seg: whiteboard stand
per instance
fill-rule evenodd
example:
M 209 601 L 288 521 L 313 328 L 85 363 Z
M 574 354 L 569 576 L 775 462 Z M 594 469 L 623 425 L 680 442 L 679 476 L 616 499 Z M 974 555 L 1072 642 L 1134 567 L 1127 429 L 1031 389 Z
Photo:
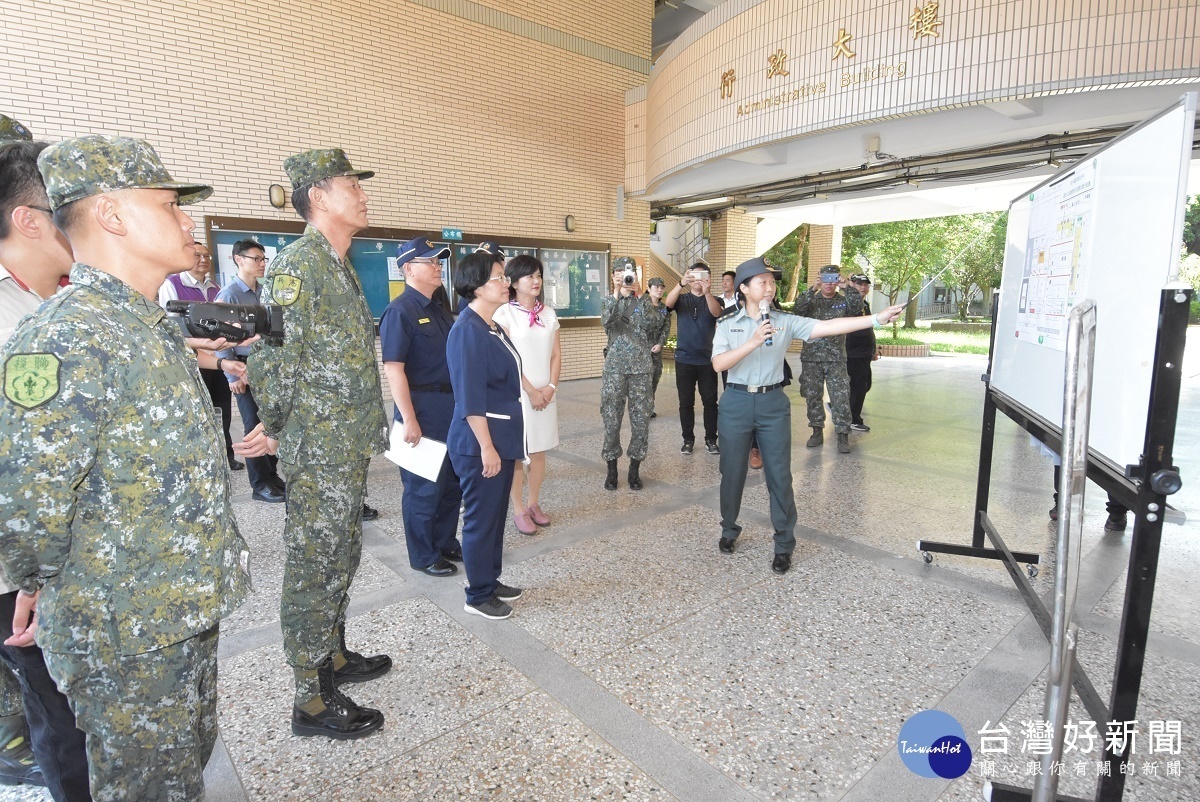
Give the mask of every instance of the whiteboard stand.
M 1116 474 L 1104 460 L 1087 459 L 1087 477 L 1128 507 L 1135 514 L 1110 703 L 1105 705 L 1078 661 L 1073 666 L 1072 683 L 1092 721 L 1097 723 L 1136 721 L 1167 496 L 1178 491 L 1182 485 L 1178 469 L 1173 464 L 1173 448 L 1182 376 L 1182 361 L 1192 292 L 1191 288 L 1179 282 L 1161 291 L 1144 447 L 1139 464 L 1126 466 L 1124 474 Z M 987 513 L 996 411 L 1000 411 L 1047 446 L 1062 453 L 1062 433 L 991 386 L 992 356 L 983 379 L 986 385 L 973 541 L 969 546 L 920 540 L 917 547 L 929 563 L 934 552 L 1002 561 L 1048 640 L 1052 637 L 1053 619 L 1020 566 L 1037 567 L 1040 555 L 1009 550 Z M 1116 753 L 1106 738 L 1104 758 L 1112 771 L 1099 779 L 1094 802 L 1121 802 L 1126 776 L 1121 770 L 1130 755 Z M 993 802 L 1031 802 L 1030 790 L 990 782 L 985 797 Z M 995 350 L 997 292 L 993 297 L 992 354 Z M 1086 802 L 1077 798 L 1059 795 L 1061 802 Z M 984 547 L 984 534 L 994 547 Z

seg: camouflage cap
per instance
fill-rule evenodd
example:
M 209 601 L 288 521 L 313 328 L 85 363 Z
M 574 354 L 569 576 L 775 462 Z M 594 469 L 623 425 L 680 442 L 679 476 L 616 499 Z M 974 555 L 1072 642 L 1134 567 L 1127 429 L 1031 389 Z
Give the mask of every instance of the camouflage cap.
M 369 179 L 375 175 L 374 171 L 354 170 L 343 149 L 337 148 L 308 150 L 289 157 L 284 161 L 284 168 L 291 182 L 293 190 L 308 186 L 331 177 L 344 176 L 354 176 L 360 179 Z
M 123 189 L 166 189 L 179 191 L 179 205 L 196 203 L 209 197 L 214 190 L 208 185 L 175 181 L 166 170 L 154 148 L 143 140 L 117 136 L 91 135 L 67 140 L 47 147 L 38 157 L 38 166 L 44 181 L 51 208 L 55 210 L 72 202 L 95 195 Z
M 0 143 L 4 142 L 26 140 L 26 141 L 34 139 L 32 133 L 28 128 L 18 121 L 6 115 L 0 114 Z
M 664 287 L 664 289 L 666 285 L 665 280 L 660 277 L 652 277 L 648 282 L 648 286 L 653 287 L 653 286 Z
M 636 261 L 631 257 L 625 256 L 614 260 L 611 270 L 614 272 L 622 271 L 627 269 L 634 270 L 637 268 Z

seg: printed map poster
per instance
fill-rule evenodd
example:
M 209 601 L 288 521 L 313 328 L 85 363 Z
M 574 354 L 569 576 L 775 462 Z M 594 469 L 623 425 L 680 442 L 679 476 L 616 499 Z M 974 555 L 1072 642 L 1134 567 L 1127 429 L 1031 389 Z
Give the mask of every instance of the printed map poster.
M 1097 162 L 1092 158 L 1062 178 L 1031 195 L 1030 220 L 1025 262 L 1019 296 L 1015 336 L 1019 340 L 1065 352 L 1069 312 L 1075 304 L 1086 295 L 1095 217 Z

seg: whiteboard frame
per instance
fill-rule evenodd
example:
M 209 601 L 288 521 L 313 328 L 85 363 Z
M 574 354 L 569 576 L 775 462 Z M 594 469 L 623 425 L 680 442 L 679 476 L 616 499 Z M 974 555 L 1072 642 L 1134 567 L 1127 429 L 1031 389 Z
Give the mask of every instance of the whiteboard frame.
M 1061 407 L 1065 353 L 1015 339 L 1016 312 L 1028 241 L 1028 214 L 1033 196 L 1075 172 L 1080 164 L 1094 159 L 1099 163 L 1094 242 L 1087 297 L 1094 297 L 1091 289 L 1106 293 L 1104 300 L 1112 299 L 1128 273 L 1131 287 L 1120 298 L 1136 300 L 1127 306 L 1108 303 L 1099 302 L 1097 389 L 1092 401 L 1093 435 L 1088 458 L 1108 465 L 1117 476 L 1124 476 L 1126 466 L 1138 464 L 1144 450 L 1159 301 L 1162 288 L 1178 278 L 1178 248 L 1185 214 L 1187 174 L 1194 145 L 1197 93 L 1192 92 L 1076 162 L 1060 170 L 1010 202 L 1005 261 L 989 375 L 990 389 L 1061 439 Z M 1161 163 L 1157 171 L 1133 176 L 1146 184 L 1156 200 L 1155 208 L 1166 207 L 1168 194 L 1173 192 L 1172 214 L 1146 214 L 1154 223 L 1147 238 L 1134 224 L 1119 230 L 1111 218 L 1119 218 L 1126 208 L 1111 196 L 1106 198 L 1105 178 L 1121 180 L 1125 173 L 1112 173 L 1112 149 L 1121 148 L 1167 117 L 1182 113 L 1181 126 L 1153 132 L 1158 139 L 1179 140 L 1180 150 L 1154 151 L 1152 158 L 1171 158 L 1171 170 Z M 1119 263 L 1121 250 L 1139 247 L 1150 255 L 1140 260 Z M 1139 267 L 1153 282 L 1138 287 L 1134 281 Z M 1158 238 L 1170 220 L 1170 240 Z M 1104 246 L 1106 238 L 1116 255 L 1110 257 Z M 1135 152 L 1123 153 L 1117 158 L 1129 161 Z M 1120 187 L 1109 186 L 1106 192 L 1115 193 Z M 1104 175 L 1105 163 L 1110 161 L 1109 174 Z

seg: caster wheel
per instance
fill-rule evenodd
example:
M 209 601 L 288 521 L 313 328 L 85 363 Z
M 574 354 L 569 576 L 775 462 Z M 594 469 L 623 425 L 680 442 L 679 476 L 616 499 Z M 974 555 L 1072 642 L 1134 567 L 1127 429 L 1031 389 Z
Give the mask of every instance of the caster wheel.
M 922 551 L 921 554 L 922 559 L 925 564 L 931 564 L 934 559 L 933 554 L 927 551 Z
M 1039 570 L 1037 566 L 1032 564 L 1026 566 L 1026 571 L 1030 579 L 1033 579 L 1037 577 L 1039 573 Z

